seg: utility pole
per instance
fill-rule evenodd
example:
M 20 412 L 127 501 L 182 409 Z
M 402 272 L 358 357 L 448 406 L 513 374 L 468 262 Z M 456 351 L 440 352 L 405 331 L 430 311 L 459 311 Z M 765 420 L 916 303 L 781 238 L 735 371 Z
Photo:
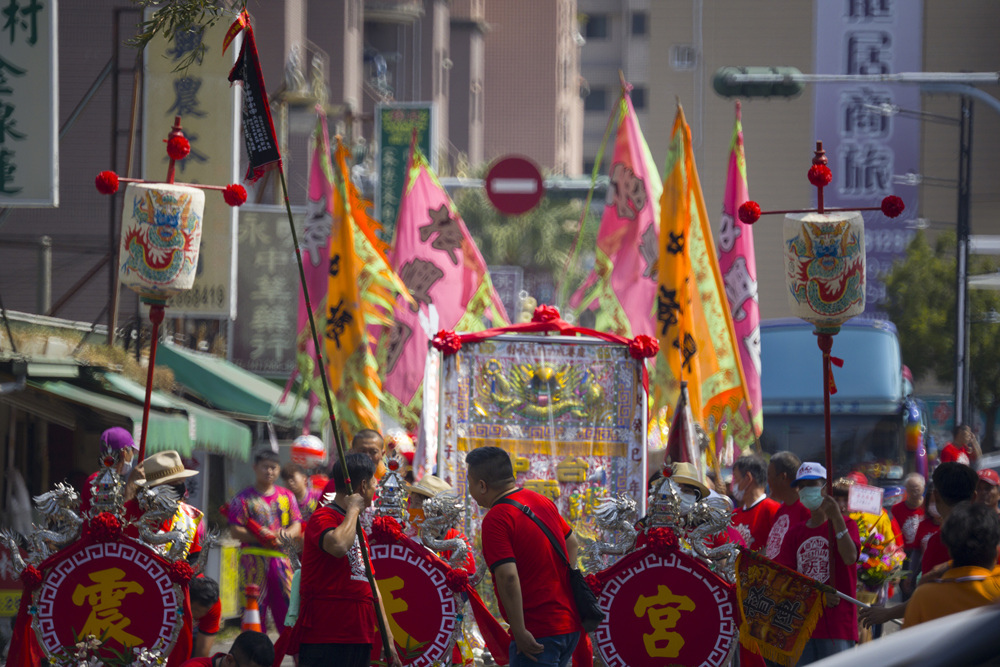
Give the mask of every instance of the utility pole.
M 969 354 L 968 269 L 970 227 L 970 203 L 972 151 L 973 108 L 971 99 L 967 96 L 962 96 L 959 121 L 960 125 L 957 223 L 956 303 L 955 384 L 954 404 L 956 427 L 970 421 L 970 397 L 971 391 Z

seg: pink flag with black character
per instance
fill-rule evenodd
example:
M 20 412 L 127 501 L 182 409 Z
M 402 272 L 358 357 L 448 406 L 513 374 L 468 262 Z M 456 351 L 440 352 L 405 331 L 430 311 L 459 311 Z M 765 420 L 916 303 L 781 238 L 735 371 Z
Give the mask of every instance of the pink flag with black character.
M 504 307 L 492 284 L 485 262 L 456 209 L 420 151 L 414 148 L 411 155 L 406 184 L 399 208 L 395 243 L 390 259 L 393 268 L 405 284 L 415 303 L 409 305 L 399 298 L 396 303 L 395 324 L 383 332 L 379 348 L 379 365 L 385 378 L 383 389 L 386 395 L 382 408 L 403 425 L 411 427 L 418 423 L 423 399 L 422 389 L 429 342 L 440 330 L 469 332 L 478 331 L 509 322 Z

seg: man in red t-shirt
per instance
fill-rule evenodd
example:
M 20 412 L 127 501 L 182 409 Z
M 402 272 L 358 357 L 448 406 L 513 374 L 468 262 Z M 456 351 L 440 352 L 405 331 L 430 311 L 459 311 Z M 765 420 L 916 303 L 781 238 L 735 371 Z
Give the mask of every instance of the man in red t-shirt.
M 508 622 L 513 640 L 509 654 L 511 667 L 534 665 L 542 667 L 567 667 L 580 638 L 580 623 L 569 581 L 569 572 L 564 556 L 572 565 L 577 562 L 578 543 L 569 526 L 551 500 L 533 491 L 517 487 L 510 456 L 498 447 L 487 446 L 471 450 L 466 457 L 469 493 L 480 507 L 489 508 L 481 527 L 484 560 L 492 572 L 494 588 L 503 617 Z M 529 509 L 555 539 L 555 549 L 545 532 L 520 508 L 509 502 L 515 502 Z
M 384 439 L 377 431 L 370 429 L 361 429 L 352 439 L 351 446 L 347 453 L 362 453 L 367 455 L 374 461 L 376 468 L 376 480 L 380 480 L 386 472 Z M 336 486 L 332 477 L 323 489 L 323 496 L 336 493 Z M 335 461 L 331 466 L 334 470 L 340 463 Z
M 996 512 L 1000 513 L 1000 476 L 994 469 L 986 468 L 978 471 L 979 481 L 977 488 L 977 502 L 992 508 Z
M 976 490 L 979 478 L 975 471 L 967 465 L 955 462 L 948 462 L 939 464 L 932 474 L 934 503 L 942 519 L 942 525 L 947 519 L 953 507 L 963 501 L 976 501 Z M 940 531 L 930 536 L 924 549 L 921 564 L 921 573 L 926 575 L 937 566 L 947 562 L 950 558 L 947 548 L 941 539 Z
M 905 494 L 904 499 L 892 506 L 891 511 L 892 517 L 900 527 L 906 559 L 903 570 L 910 571 L 910 563 L 915 563 L 921 547 L 917 541 L 917 535 L 920 523 L 924 516 L 924 494 L 926 481 L 920 473 L 911 473 L 905 478 L 904 483 Z M 908 577 L 900 581 L 900 587 L 904 600 L 912 593 L 913 581 Z
M 214 579 L 200 575 L 189 582 L 189 593 L 192 618 L 195 623 L 194 642 L 191 657 L 206 657 L 210 654 L 216 635 L 219 631 L 221 618 L 221 602 L 218 583 Z
M 810 517 L 810 511 L 800 502 L 798 491 L 794 484 L 801 461 L 796 455 L 789 451 L 781 451 L 771 457 L 767 470 L 767 479 L 771 497 L 781 504 L 773 516 L 772 523 L 765 545 L 765 557 L 774 560 L 780 554 L 783 542 L 791 525 L 803 522 Z
M 920 522 L 924 516 L 924 495 L 926 484 L 924 477 L 918 473 L 910 473 L 904 481 L 905 496 L 903 500 L 893 505 L 891 509 L 892 516 L 900 526 L 903 538 L 903 547 L 907 552 L 920 548 L 916 540 L 917 530 Z
M 245 631 L 236 638 L 228 654 L 218 653 L 211 657 L 203 657 L 193 658 L 182 663 L 181 667 L 271 667 L 274 661 L 274 649 L 271 639 L 264 633 L 253 631 Z
M 977 439 L 971 428 L 966 423 L 955 428 L 952 442 L 948 443 L 941 451 L 939 457 L 939 462 L 956 462 L 968 465 L 974 464 L 981 456 L 981 450 Z
M 368 667 L 376 638 L 376 619 L 371 586 L 366 575 L 361 548 L 368 549 L 367 539 L 362 543 L 357 534 L 357 525 L 361 512 L 371 504 L 376 489 L 375 464 L 368 454 L 353 452 L 346 455 L 346 464 L 352 485 L 348 488 L 342 465 L 333 466 L 332 475 L 336 490 L 332 503 L 316 510 L 306 526 L 300 580 L 300 602 L 299 613 L 293 633 L 298 639 L 292 641 L 288 652 L 294 654 L 297 646 L 299 667 Z M 386 627 L 391 655 L 383 658 L 393 667 L 401 667 L 390 630 Z M 377 601 L 385 616 L 380 595 Z
M 764 550 L 773 522 L 774 516 L 781 506 L 779 502 L 766 496 L 765 489 L 767 478 L 767 464 L 762 457 L 753 454 L 741 456 L 734 464 L 731 488 L 736 504 L 731 523 L 741 535 L 746 546 L 755 551 Z
M 860 547 L 860 537 L 855 521 L 842 514 L 838 502 L 826 493 L 826 469 L 817 463 L 807 462 L 801 465 L 796 475 L 796 483 L 802 503 L 812 511 L 809 519 L 790 527 L 777 561 L 821 583 L 831 585 L 841 592 L 852 597 L 856 596 L 857 576 L 855 565 Z M 826 607 L 802 654 L 798 665 L 809 664 L 853 647 L 858 637 L 857 613 L 855 606 L 831 594 L 825 594 Z

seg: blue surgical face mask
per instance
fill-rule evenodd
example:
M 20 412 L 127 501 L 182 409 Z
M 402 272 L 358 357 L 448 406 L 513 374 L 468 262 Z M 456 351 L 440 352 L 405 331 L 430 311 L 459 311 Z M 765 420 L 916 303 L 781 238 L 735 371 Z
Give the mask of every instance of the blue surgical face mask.
M 815 486 L 799 488 L 799 499 L 808 510 L 813 511 L 819 508 L 823 501 L 822 487 Z

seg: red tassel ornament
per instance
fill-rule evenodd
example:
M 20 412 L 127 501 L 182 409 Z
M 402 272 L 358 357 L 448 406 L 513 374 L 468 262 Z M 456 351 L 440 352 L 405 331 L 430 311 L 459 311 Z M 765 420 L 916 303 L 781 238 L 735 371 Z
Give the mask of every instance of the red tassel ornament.
M 97 176 L 95 180 L 96 189 L 102 194 L 109 195 L 116 193 L 119 188 L 119 176 L 113 171 L 102 171 Z

